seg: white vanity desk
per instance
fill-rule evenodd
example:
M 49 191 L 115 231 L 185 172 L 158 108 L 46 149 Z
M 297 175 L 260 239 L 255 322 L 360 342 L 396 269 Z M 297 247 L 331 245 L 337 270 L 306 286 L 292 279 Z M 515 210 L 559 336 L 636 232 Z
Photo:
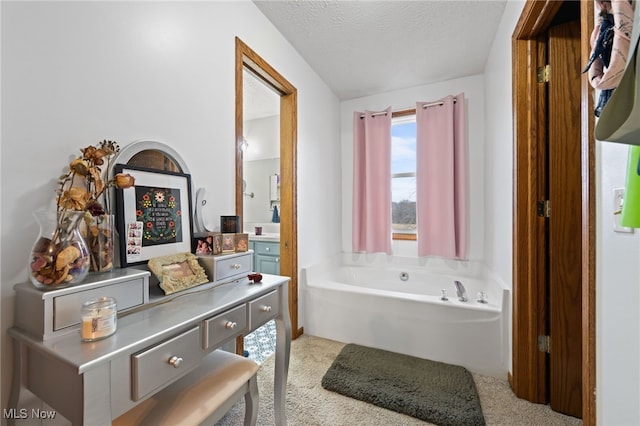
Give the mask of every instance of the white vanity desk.
M 288 277 L 264 275 L 261 283 L 252 284 L 246 278 L 210 288 L 204 285 L 184 294 L 176 293 L 155 304 L 151 303 L 118 316 L 117 331 L 113 336 L 91 343 L 81 343 L 79 328 L 63 335 L 44 340 L 16 326 L 8 331 L 14 340 L 14 372 L 21 372 L 14 377 L 9 403 L 10 407 L 18 407 L 21 391 L 26 388 L 75 425 L 97 426 L 110 424 L 112 420 L 192 370 L 211 352 L 237 336 L 246 334 L 274 318 L 277 332 L 275 360 L 274 399 L 275 421 L 277 425 L 286 425 L 285 397 L 291 340 L 291 328 L 288 307 Z

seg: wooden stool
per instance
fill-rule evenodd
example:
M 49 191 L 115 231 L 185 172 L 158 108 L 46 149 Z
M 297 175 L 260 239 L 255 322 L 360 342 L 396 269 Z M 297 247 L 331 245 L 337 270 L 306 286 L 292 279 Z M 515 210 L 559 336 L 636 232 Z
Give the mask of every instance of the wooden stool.
M 255 425 L 257 420 L 258 403 L 257 373 L 259 365 L 246 358 L 221 350 L 215 350 L 196 369 L 151 397 L 115 419 L 112 424 L 119 426 L 146 425 L 166 425 L 166 426 L 207 424 L 213 426 L 243 395 L 245 399 L 245 426 Z

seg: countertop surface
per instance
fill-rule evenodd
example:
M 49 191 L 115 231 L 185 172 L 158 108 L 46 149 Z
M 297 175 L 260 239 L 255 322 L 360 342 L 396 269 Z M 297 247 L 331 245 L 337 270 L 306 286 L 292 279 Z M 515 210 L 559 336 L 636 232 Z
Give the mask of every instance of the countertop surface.
M 248 233 L 249 240 L 252 241 L 278 242 L 280 241 L 280 234 L 274 233 L 264 233 L 261 235 L 255 235 L 255 233 Z

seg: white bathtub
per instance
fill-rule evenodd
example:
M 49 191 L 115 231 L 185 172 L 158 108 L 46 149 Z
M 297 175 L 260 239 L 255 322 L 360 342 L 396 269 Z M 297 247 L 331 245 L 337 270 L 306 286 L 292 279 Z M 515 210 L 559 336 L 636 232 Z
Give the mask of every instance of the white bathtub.
M 347 343 L 355 343 L 424 358 L 463 366 L 474 372 L 504 378 L 507 374 L 508 339 L 506 318 L 510 310 L 510 292 L 496 283 L 483 279 L 426 272 L 424 267 L 391 266 L 379 263 L 367 266 L 346 264 L 342 262 L 329 262 L 302 269 L 301 289 L 305 333 L 316 336 Z M 463 303 L 456 298 L 454 280 L 460 280 L 466 288 L 468 301 Z M 485 291 L 488 304 L 477 303 L 477 292 Z M 446 289 L 448 301 L 441 300 L 441 289 Z M 403 272 L 409 275 L 405 282 L 399 277 Z

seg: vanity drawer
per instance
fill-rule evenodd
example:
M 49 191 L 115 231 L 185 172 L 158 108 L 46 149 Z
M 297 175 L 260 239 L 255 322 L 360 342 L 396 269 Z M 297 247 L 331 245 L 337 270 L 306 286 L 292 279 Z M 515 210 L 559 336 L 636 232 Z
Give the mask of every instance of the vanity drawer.
M 53 331 L 81 323 L 80 307 L 87 301 L 97 299 L 104 296 L 112 297 L 116 299 L 118 312 L 143 304 L 147 288 L 145 284 L 145 279 L 139 278 L 124 282 L 94 289 L 59 296 L 54 298 L 53 303 L 54 308 L 53 325 Z
M 271 255 L 278 256 L 280 255 L 280 242 L 268 242 L 256 241 L 254 246 L 255 254 Z
M 247 323 L 247 312 L 246 303 L 204 321 L 203 328 L 203 349 L 214 348 L 229 338 L 241 333 L 246 329 Z
M 154 346 L 132 356 L 132 398 L 135 402 L 157 389 L 175 380 L 186 373 L 199 364 L 204 353 L 200 346 L 200 327 L 195 327 L 167 341 Z
M 232 277 L 236 275 L 241 276 L 250 273 L 252 269 L 252 252 L 248 252 L 244 254 L 228 258 L 218 259 L 215 264 L 215 277 L 214 281 L 220 281 Z
M 273 291 L 253 301 L 249 302 L 250 316 L 250 327 L 254 329 L 272 319 L 276 317 L 280 311 L 280 300 L 278 291 Z

